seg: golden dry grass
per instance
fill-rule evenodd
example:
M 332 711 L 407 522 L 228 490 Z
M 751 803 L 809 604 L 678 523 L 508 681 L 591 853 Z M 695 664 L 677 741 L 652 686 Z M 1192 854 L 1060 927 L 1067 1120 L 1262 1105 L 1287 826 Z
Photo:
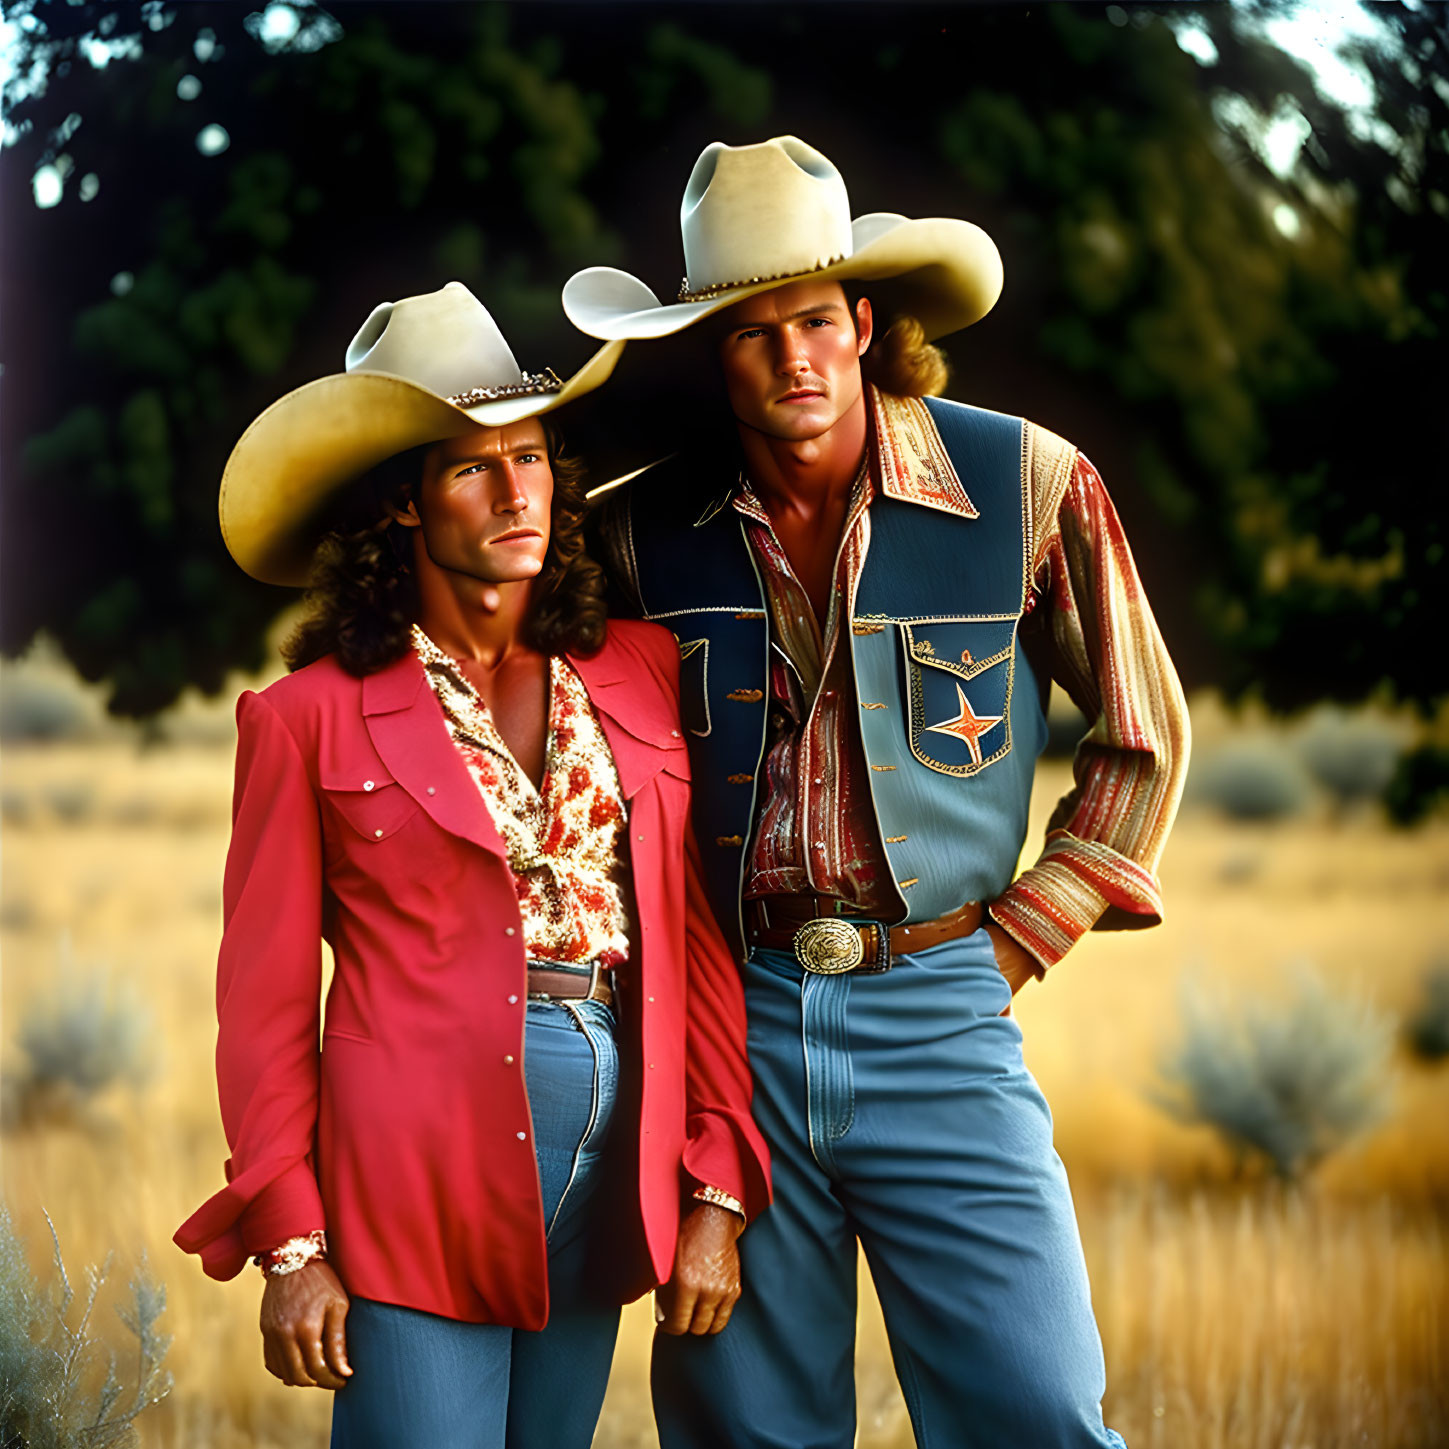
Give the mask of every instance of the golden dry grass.
M 1449 1328 L 1449 1259 L 1441 1213 L 1449 1197 L 1449 1074 L 1400 1061 L 1394 1111 L 1382 1127 L 1330 1161 L 1300 1193 L 1232 1179 L 1228 1158 L 1208 1131 L 1174 1123 L 1146 1099 L 1161 1049 L 1174 1031 L 1182 979 L 1196 975 L 1235 995 L 1276 991 L 1292 963 L 1310 961 L 1335 985 L 1401 1014 L 1413 1001 L 1427 963 L 1446 946 L 1442 906 L 1449 879 L 1449 824 L 1394 835 L 1370 816 L 1335 824 L 1316 818 L 1252 830 L 1189 811 L 1176 832 L 1165 871 L 1171 918 L 1160 931 L 1088 939 L 1045 985 L 1025 993 L 1018 1006 L 1030 1061 L 1055 1109 L 1059 1147 L 1072 1175 L 1109 1365 L 1108 1417 L 1137 1449 L 1276 1449 L 1365 1445 L 1393 1449 L 1449 1443 L 1446 1332 Z M 119 1248 L 118 1280 L 141 1249 L 167 1282 L 175 1392 L 142 1421 L 145 1445 L 170 1449 L 252 1449 L 325 1443 L 326 1396 L 282 1389 L 262 1371 L 255 1322 L 260 1282 L 211 1283 L 168 1242 L 173 1227 L 219 1184 L 224 1150 L 213 1097 L 211 992 L 230 786 L 229 750 L 200 741 L 141 752 L 124 739 L 8 750 L 0 764 L 7 805 L 0 904 L 5 1046 L 27 1001 L 52 983 L 64 935 L 77 962 L 98 964 L 135 990 L 152 1012 L 156 1068 L 149 1086 L 99 1102 L 88 1125 L 12 1132 L 3 1139 L 3 1190 L 41 1266 L 46 1256 L 42 1204 L 51 1212 L 73 1268 Z M 650 1318 L 646 1304 L 629 1309 L 598 1442 L 610 1446 L 652 1446 L 645 1385 Z M 858 1370 L 862 1446 L 879 1449 L 911 1443 L 874 1302 L 865 1293 Z M 1040 781 L 1037 820 L 1065 777 L 1051 766 Z

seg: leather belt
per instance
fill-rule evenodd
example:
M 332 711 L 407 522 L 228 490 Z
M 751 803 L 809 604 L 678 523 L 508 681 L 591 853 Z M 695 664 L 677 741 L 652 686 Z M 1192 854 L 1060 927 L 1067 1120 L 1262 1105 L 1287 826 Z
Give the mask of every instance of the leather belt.
M 893 956 L 926 949 L 946 941 L 971 934 L 981 926 L 986 912 L 980 902 L 971 901 L 935 920 L 891 927 L 877 921 L 835 914 L 835 898 L 798 895 L 765 897 L 745 903 L 749 945 L 793 951 L 801 967 L 816 974 L 877 973 L 889 970 Z
M 527 993 L 530 1000 L 597 1000 L 609 1006 L 613 1004 L 612 970 L 601 967 L 598 961 L 579 964 L 533 961 L 527 961 Z

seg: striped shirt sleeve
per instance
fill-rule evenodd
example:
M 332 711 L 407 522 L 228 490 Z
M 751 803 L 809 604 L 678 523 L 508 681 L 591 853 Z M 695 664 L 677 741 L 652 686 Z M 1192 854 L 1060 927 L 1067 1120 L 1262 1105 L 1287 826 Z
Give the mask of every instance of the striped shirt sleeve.
M 1164 913 L 1157 866 L 1179 802 L 1188 759 L 1189 727 L 1184 695 L 1142 589 L 1119 519 L 1097 471 L 1079 452 L 1044 430 L 1031 427 L 1035 588 L 1031 607 L 1047 612 L 1042 624 L 1052 675 L 1091 722 L 1074 758 L 1074 785 L 1051 815 L 1043 852 L 989 908 L 993 918 L 1046 968 L 1056 963 L 1087 930 L 1157 925 Z

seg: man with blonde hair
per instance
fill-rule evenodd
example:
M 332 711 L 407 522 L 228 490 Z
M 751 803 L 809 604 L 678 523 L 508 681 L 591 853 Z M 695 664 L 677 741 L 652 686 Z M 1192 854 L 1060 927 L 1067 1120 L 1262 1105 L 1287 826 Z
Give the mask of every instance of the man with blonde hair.
M 1012 994 L 1056 964 L 1087 929 L 1153 925 L 1162 911 L 1156 870 L 1186 768 L 1188 723 L 1180 690 L 1102 480 L 1075 447 L 1032 423 L 937 399 L 945 364 L 928 341 L 975 322 L 995 303 L 1003 272 L 991 239 L 967 221 L 850 214 L 843 178 L 829 160 L 794 137 L 746 147 L 710 146 L 695 165 L 681 209 L 687 274 L 678 302 L 665 306 L 635 277 L 599 267 L 573 277 L 564 309 L 581 330 L 603 339 L 660 339 L 693 327 L 709 329 L 740 446 L 734 457 L 681 456 L 648 470 L 610 503 L 616 568 L 646 618 L 667 624 L 681 641 L 683 715 L 692 757 L 695 822 L 713 907 L 743 963 L 756 1112 L 775 1160 L 775 1204 L 740 1243 L 748 1289 L 724 1338 L 656 1341 L 653 1389 L 664 1449 L 711 1444 L 846 1449 L 853 1443 L 857 1240 L 869 1260 L 918 1443 L 1029 1449 L 1122 1444 L 1101 1416 L 1105 1371 L 1072 1204 L 1043 1096 L 1023 1063 Z M 1055 809 L 1041 857 L 1017 873 L 1051 680 L 1059 681 L 1092 723 L 1077 752 L 1075 788 Z M 879 316 L 898 318 L 879 341 Z

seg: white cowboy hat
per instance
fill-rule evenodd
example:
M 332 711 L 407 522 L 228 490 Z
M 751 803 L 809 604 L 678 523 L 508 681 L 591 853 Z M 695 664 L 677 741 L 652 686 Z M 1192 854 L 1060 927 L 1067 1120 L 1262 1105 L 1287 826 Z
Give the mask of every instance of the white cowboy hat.
M 570 320 L 584 333 L 600 339 L 653 339 L 671 335 L 728 306 L 763 291 L 805 278 L 880 283 L 869 290 L 887 310 L 916 316 L 931 339 L 974 323 L 988 312 L 1002 289 L 1002 266 L 998 250 L 983 230 L 968 222 L 950 219 L 911 219 L 892 213 L 870 213 L 851 221 L 844 179 L 829 159 L 792 135 L 740 148 L 714 142 L 699 156 L 680 207 L 686 272 L 677 302 L 664 305 L 640 279 L 614 268 L 597 267 L 578 272 L 563 288 L 563 307 Z
M 234 559 L 249 574 L 265 583 L 305 585 L 327 506 L 342 488 L 391 456 L 468 431 L 470 425 L 501 426 L 550 411 L 598 387 L 609 377 L 624 347 L 621 341 L 604 346 L 565 382 L 548 369 L 536 375 L 522 372 L 494 319 L 468 288 L 455 280 L 437 291 L 377 306 L 347 349 L 344 372 L 307 383 L 274 403 L 251 424 L 231 452 L 221 483 L 219 510 L 223 538 Z

